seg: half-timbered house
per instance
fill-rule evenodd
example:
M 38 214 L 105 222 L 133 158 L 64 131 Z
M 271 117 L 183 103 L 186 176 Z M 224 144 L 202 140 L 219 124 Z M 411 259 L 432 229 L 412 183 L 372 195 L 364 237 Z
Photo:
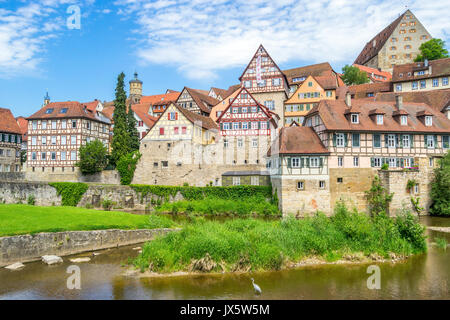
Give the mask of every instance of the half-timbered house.
M 208 92 L 204 92 L 203 90 L 199 90 L 193 89 L 186 87 L 184 87 L 179 96 L 176 102 L 178 105 L 192 112 L 199 114 L 203 116 L 209 116 L 212 108 L 220 101 L 208 95 Z
M 21 171 L 20 150 L 21 150 L 22 136 L 21 130 L 10 110 L 4 108 L 0 108 L 0 172 L 16 172 Z
M 276 113 L 280 117 L 282 124 L 284 120 L 283 104 L 288 96 L 289 86 L 286 77 L 275 62 L 270 56 L 264 47 L 261 44 L 252 58 L 239 79 L 241 82 L 241 86 L 246 88 L 254 97 L 259 103 L 265 106 L 271 111 Z
M 100 112 L 90 110 L 84 105 L 75 101 L 70 102 L 57 102 L 49 103 L 31 116 L 27 118 L 28 122 L 28 140 L 27 163 L 27 170 L 34 172 L 37 170 L 44 172 L 68 172 L 66 171 L 74 172 L 76 164 L 79 160 L 79 148 L 84 144 L 91 141 L 98 140 L 102 141 L 109 149 L 110 129 L 110 120 Z

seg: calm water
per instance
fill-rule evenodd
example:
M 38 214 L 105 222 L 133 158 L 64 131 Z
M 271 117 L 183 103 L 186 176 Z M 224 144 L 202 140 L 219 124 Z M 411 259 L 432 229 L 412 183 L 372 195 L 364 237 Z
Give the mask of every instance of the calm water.
M 18 271 L 0 270 L 0 299 L 256 299 L 416 299 L 450 299 L 449 289 L 450 267 L 450 247 L 446 251 L 430 246 L 429 253 L 414 257 L 403 263 L 392 264 L 388 263 L 380 264 L 381 272 L 381 290 L 367 290 L 366 282 L 369 275 L 366 273 L 367 265 L 353 266 L 338 265 L 306 267 L 301 269 L 276 272 L 255 273 L 251 275 L 210 275 L 149 279 L 136 279 L 122 276 L 124 269 L 120 263 L 138 254 L 131 246 L 105 251 L 100 255 L 92 258 L 91 262 L 80 264 L 81 272 L 81 290 L 68 290 L 65 285 L 69 276 L 66 272 L 67 267 L 71 264 L 65 256 L 63 265 L 47 266 L 39 262 L 25 264 L 25 268 Z M 421 220 L 424 224 L 432 226 L 450 226 L 450 219 L 426 217 Z M 262 297 L 255 297 L 252 291 L 250 277 L 254 277 L 256 282 L 263 290 Z M 430 242 L 436 236 L 447 239 L 450 244 L 450 234 L 429 231 Z

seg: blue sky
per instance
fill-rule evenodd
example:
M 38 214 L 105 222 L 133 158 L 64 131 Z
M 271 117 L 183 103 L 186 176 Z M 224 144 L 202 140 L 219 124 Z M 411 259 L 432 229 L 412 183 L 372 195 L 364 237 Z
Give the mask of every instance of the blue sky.
M 40 107 L 47 88 L 53 101 L 74 101 L 113 100 L 117 74 L 124 70 L 129 81 L 136 69 L 144 85 L 144 95 L 163 93 L 168 88 L 180 91 L 185 86 L 206 90 L 212 86 L 225 88 L 238 82 L 238 78 L 259 44 L 263 44 L 282 69 L 329 61 L 337 72 L 343 65 L 352 63 L 367 41 L 404 11 L 406 4 L 421 21 L 432 35 L 449 42 L 450 21 L 444 13 L 450 9 L 450 0 L 438 1 L 391 1 L 317 0 L 313 1 L 293 0 L 234 0 L 195 0 L 191 1 L 159 0 L 155 1 L 131 0 L 102 1 L 96 0 L 50 0 L 20 1 L 0 0 L 0 107 L 11 108 L 15 116 L 32 114 Z M 73 11 L 67 13 L 68 8 L 73 5 L 80 7 L 80 29 L 68 29 L 67 22 Z

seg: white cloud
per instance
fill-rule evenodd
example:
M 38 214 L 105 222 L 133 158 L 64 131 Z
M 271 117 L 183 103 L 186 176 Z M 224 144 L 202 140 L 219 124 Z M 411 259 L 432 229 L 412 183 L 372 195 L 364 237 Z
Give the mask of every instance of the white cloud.
M 57 9 L 61 6 L 79 2 L 75 0 L 42 0 L 25 3 L 15 9 L 0 9 L 0 77 L 6 78 L 32 72 L 37 70 L 39 63 L 43 60 L 42 55 L 49 40 L 57 36 L 64 27 L 66 16 L 62 15 Z M 95 0 L 86 0 L 84 4 L 92 4 Z
M 137 53 L 138 57 L 149 63 L 172 65 L 187 77 L 197 79 L 214 76 L 218 70 L 245 65 L 261 42 L 279 64 L 297 60 L 316 62 L 329 61 L 333 63 L 352 63 L 367 41 L 405 11 L 404 3 L 383 0 L 376 3 L 366 0 L 359 1 L 349 0 L 283 0 L 279 1 L 267 0 L 201 0 L 187 1 L 159 0 L 149 3 L 143 0 L 118 0 L 114 3 L 119 6 L 119 13 L 129 18 L 137 19 L 141 39 Z M 409 7 L 418 17 L 433 36 L 448 39 L 449 35 L 445 31 L 450 29 L 450 21 L 444 13 L 448 11 L 450 4 L 449 0 L 434 2 L 416 0 L 408 2 Z

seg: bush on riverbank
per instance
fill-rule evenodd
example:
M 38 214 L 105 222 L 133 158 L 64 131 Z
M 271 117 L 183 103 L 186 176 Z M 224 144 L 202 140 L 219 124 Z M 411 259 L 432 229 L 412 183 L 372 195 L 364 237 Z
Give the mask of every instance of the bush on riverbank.
M 438 216 L 450 216 L 450 151 L 439 161 L 439 167 L 435 169 L 434 174 L 434 179 L 432 183 L 431 189 L 431 193 L 432 205 L 430 209 L 430 214 Z
M 292 262 L 297 262 L 308 256 L 319 256 L 331 260 L 337 260 L 348 254 L 361 253 L 367 255 L 375 253 L 387 257 L 391 253 L 407 255 L 426 251 L 424 228 L 409 214 L 392 220 L 383 214 L 372 218 L 362 213 L 351 212 L 342 204 L 338 204 L 334 217 L 328 218 L 322 214 L 300 220 L 291 218 L 280 221 L 264 221 L 253 219 L 233 219 L 223 223 L 197 218 L 191 223 L 185 225 L 182 231 L 169 234 L 146 244 L 141 255 L 133 263 L 142 270 L 148 269 L 158 272 L 188 271 L 202 259 L 209 256 L 216 264 L 214 270 L 234 271 L 239 270 L 276 270 Z
M 24 205 L 12 205 L 0 204 L 0 236 L 8 236 L 46 232 L 78 231 L 89 230 L 120 229 L 143 229 L 166 228 L 174 227 L 174 222 L 166 217 L 137 215 L 121 212 L 109 212 L 93 210 L 83 208 L 67 207 L 43 207 Z
M 184 200 L 171 203 L 164 203 L 156 208 L 154 212 L 161 213 L 167 213 L 176 214 L 180 213 L 187 214 L 223 215 L 248 216 L 252 215 L 275 216 L 280 215 L 278 207 L 265 199 L 264 197 L 254 196 L 238 200 L 227 200 L 214 197 L 210 197 L 200 200 Z

